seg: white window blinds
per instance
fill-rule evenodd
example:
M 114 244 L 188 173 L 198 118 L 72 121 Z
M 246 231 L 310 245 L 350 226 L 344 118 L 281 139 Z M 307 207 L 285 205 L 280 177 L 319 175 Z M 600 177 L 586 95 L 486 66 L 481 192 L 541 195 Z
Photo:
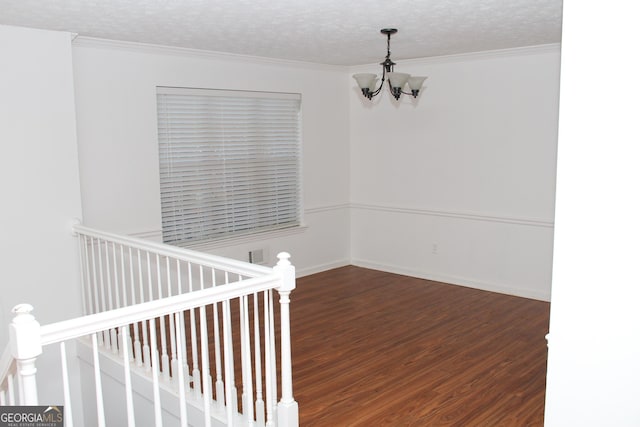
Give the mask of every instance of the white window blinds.
M 158 87 L 157 92 L 159 149 L 163 242 L 182 245 L 252 233 L 286 228 L 300 225 L 300 95 L 253 92 Z

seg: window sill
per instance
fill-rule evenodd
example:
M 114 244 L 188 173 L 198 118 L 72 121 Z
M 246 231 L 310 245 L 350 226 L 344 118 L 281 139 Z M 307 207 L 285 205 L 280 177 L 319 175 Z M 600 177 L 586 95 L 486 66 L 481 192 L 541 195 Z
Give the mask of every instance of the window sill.
M 209 251 L 218 248 L 239 245 L 264 240 L 285 237 L 303 233 L 309 228 L 305 225 L 301 225 L 284 229 L 256 233 L 252 233 L 241 236 L 230 237 L 195 243 L 182 246 L 187 249 L 199 251 Z

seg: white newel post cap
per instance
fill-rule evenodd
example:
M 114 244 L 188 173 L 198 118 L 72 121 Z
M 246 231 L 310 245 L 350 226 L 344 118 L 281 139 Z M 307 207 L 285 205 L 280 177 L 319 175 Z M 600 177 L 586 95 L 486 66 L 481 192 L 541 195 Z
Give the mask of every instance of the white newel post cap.
M 34 358 L 42 354 L 42 350 L 40 330 L 40 325 L 32 314 L 33 308 L 30 304 L 20 304 L 14 307 L 12 311 L 15 315 L 11 323 L 9 328 L 11 351 L 14 358 L 18 360 L 22 360 Z
M 292 256 L 289 253 L 285 252 L 281 252 L 277 254 L 278 261 L 277 265 L 282 266 L 287 266 L 291 265 L 291 263 L 288 259 Z
M 295 268 L 288 259 L 292 256 L 286 252 L 280 252 L 277 256 L 279 260 L 277 264 L 273 269 L 281 273 L 283 278 L 283 282 L 282 286 L 277 290 L 281 291 L 290 291 L 296 288 L 295 279 Z

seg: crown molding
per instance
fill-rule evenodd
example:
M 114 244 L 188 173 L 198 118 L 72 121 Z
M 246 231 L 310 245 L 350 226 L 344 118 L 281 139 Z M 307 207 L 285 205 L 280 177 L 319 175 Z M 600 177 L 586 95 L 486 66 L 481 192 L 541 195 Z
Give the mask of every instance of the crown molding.
M 421 65 L 431 65 L 443 63 L 450 63 L 502 58 L 541 54 L 560 54 L 561 50 L 561 43 L 552 43 L 548 44 L 493 50 L 474 52 L 419 58 L 403 60 L 397 60 L 402 66 Z M 380 64 L 367 64 L 349 67 L 350 72 L 363 69 L 375 68 L 379 68 Z
M 374 67 L 378 68 L 380 64 L 367 64 L 352 66 L 344 66 L 262 57 L 196 49 L 117 40 L 105 39 L 82 36 L 71 33 L 73 47 L 84 47 L 110 49 L 152 54 L 160 54 L 217 60 L 288 67 L 337 72 L 341 73 Z M 549 53 L 561 53 L 561 43 L 548 44 L 457 54 L 402 60 L 403 66 L 459 62 L 467 61 Z
M 234 62 L 249 63 L 253 65 L 259 64 L 292 68 L 297 68 L 344 73 L 348 70 L 348 66 L 341 66 L 299 61 L 262 57 L 196 49 L 143 43 L 138 42 L 122 41 L 81 36 L 76 36 L 73 41 L 73 47 L 82 47 L 108 49 L 150 54 L 157 54 L 178 56 Z

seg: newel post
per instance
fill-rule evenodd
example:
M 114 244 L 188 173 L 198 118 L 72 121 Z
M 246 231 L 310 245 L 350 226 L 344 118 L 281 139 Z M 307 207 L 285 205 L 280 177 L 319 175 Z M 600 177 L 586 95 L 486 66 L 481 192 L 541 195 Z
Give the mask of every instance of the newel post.
M 274 271 L 279 272 L 282 278 L 282 283 L 278 289 L 280 296 L 281 326 L 281 371 L 282 393 L 278 406 L 277 418 L 279 427 L 298 427 L 299 423 L 298 412 L 298 404 L 293 398 L 292 375 L 291 338 L 290 329 L 290 313 L 289 308 L 290 300 L 289 296 L 292 290 L 295 289 L 295 267 L 289 262 L 290 254 L 283 252 L 278 254 L 279 263 L 274 267 Z
M 21 304 L 14 307 L 12 311 L 15 315 L 10 325 L 9 338 L 12 355 L 16 361 L 19 384 L 19 399 L 21 405 L 38 405 L 38 401 L 36 379 L 36 374 L 37 370 L 35 366 L 36 359 L 42 352 L 40 329 L 40 325 L 31 313 L 34 308 L 28 304 Z

